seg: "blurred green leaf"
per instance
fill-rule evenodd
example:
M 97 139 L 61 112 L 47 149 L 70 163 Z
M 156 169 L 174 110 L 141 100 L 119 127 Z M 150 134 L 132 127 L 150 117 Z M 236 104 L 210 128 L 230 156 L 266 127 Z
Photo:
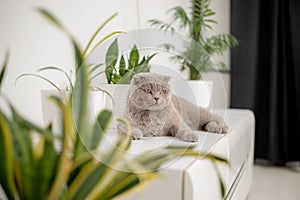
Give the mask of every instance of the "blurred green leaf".
M 109 47 L 106 54 L 105 60 L 106 66 L 106 71 L 105 69 L 107 81 L 109 83 L 111 83 L 112 79 L 113 71 L 115 67 L 118 57 L 119 52 L 118 54 L 119 49 L 118 45 L 118 41 L 116 38 L 111 45 Z
M 0 73 L 0 89 L 2 84 L 2 83 L 6 70 L 8 63 L 9 58 L 9 54 L 10 53 L 6 52 L 3 64 L 2 65 Z
M 96 37 L 99 33 L 105 26 L 107 24 L 119 14 L 117 13 L 115 13 L 112 15 L 103 22 L 96 30 L 89 40 L 87 44 L 87 45 L 83 51 L 83 55 L 87 55 L 86 54 L 90 47 L 92 43 L 95 39 Z
M 63 31 L 67 32 L 66 31 L 65 27 L 59 22 L 59 21 L 51 12 L 46 9 L 39 7 L 41 8 L 37 8 L 37 11 L 48 20 L 56 26 Z
M 125 73 L 126 69 L 126 64 L 123 54 L 120 59 L 119 69 L 119 73 L 122 77 Z
M 129 69 L 131 69 L 135 67 L 135 65 L 136 67 L 139 61 L 139 53 L 137 49 L 136 45 L 134 45 L 130 53 L 129 58 Z
M 43 67 L 37 70 L 39 71 L 36 72 L 40 72 L 49 70 L 53 70 L 58 71 L 63 73 L 67 79 L 69 83 L 69 84 L 73 90 L 73 84 L 71 80 L 71 78 L 66 71 L 65 71 L 58 67 L 54 66 L 45 66 L 47 67 Z
M 0 161 L 1 159 L 0 166 L 0 184 L 2 187 L 8 199 L 16 199 L 16 186 L 14 182 L 14 169 L 13 167 L 15 163 L 14 160 L 14 148 L 11 130 L 9 126 L 9 122 L 10 123 L 0 109 Z
M 93 128 L 92 137 L 91 142 L 92 142 L 89 150 L 93 150 L 97 148 L 103 137 L 105 132 L 107 131 L 111 123 L 113 116 L 111 111 L 107 110 L 102 110 L 99 114 Z

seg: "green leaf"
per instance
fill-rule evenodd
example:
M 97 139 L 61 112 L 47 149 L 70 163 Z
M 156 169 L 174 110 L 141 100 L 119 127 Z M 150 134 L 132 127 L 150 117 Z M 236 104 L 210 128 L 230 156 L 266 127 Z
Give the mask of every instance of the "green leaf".
M 105 132 L 107 131 L 112 120 L 112 112 L 108 110 L 102 110 L 99 114 L 93 128 L 92 137 L 91 143 L 90 150 L 96 149 L 101 141 L 103 137 Z
M 121 77 L 119 74 L 115 73 L 113 73 L 112 79 L 112 83 L 115 84 L 117 84 L 119 81 Z
M 122 76 L 125 74 L 126 66 L 125 60 L 123 54 L 120 59 L 119 66 L 119 74 Z
M 4 79 L 4 77 L 8 63 L 9 58 L 9 54 L 10 53 L 6 52 L 3 64 L 2 65 L 0 73 L 0 87 L 1 87 L 3 79 Z
M 105 64 L 101 63 L 100 64 L 92 65 L 93 66 L 92 69 L 89 70 L 88 73 L 90 75 L 102 66 Z
M 131 69 L 135 67 L 135 65 L 136 67 L 139 61 L 139 53 L 137 49 L 136 45 L 134 45 L 130 53 L 129 58 L 129 67 L 127 68 Z
M 31 76 L 39 78 L 44 80 L 50 84 L 56 89 L 59 91 L 61 91 L 61 89 L 52 81 L 45 77 L 41 75 L 30 73 L 25 73 L 27 74 L 23 74 L 17 77 L 15 81 L 15 84 L 17 84 L 18 80 L 26 76 Z
M 69 83 L 69 84 L 71 87 L 72 90 L 73 88 L 73 84 L 71 80 L 71 78 L 66 71 L 65 71 L 58 67 L 52 66 L 46 66 L 48 67 L 43 67 L 38 70 L 37 72 L 40 72 L 48 70 L 55 70 L 63 73 L 67 79 Z
M 68 104 L 64 104 L 58 97 L 52 96 L 51 100 L 60 108 L 62 117 L 62 132 L 63 138 L 61 151 L 60 151 L 58 160 L 58 164 L 55 176 L 49 192 L 46 199 L 50 200 L 55 199 L 59 199 L 65 191 L 65 188 L 72 169 L 73 161 L 73 156 L 78 156 L 73 154 L 74 150 L 74 146 L 77 144 L 79 136 L 76 136 L 76 132 L 75 128 L 74 121 L 73 115 L 79 115 L 71 109 L 71 102 L 73 103 L 75 101 L 70 101 Z M 76 89 L 81 87 L 74 87 L 74 92 Z M 75 83 L 75 86 L 77 86 L 78 83 Z M 87 97 L 82 97 L 85 98 Z
M 0 161 L 1 159 L 0 166 L 0 184 L 2 187 L 8 199 L 17 199 L 16 194 L 16 186 L 14 182 L 14 152 L 13 148 L 14 148 L 11 130 L 9 124 L 10 122 L 0 110 Z
M 147 22 L 150 23 L 151 26 L 156 27 L 158 28 L 166 31 L 169 30 L 173 32 L 175 31 L 174 27 L 171 27 L 173 26 L 165 22 L 158 20 L 152 19 Z
M 119 31 L 114 31 L 110 33 L 105 36 L 94 45 L 92 49 L 91 49 L 87 55 L 88 58 L 92 53 L 93 53 L 96 48 L 109 38 L 117 34 L 120 34 L 125 32 Z
M 103 22 L 97 29 L 89 40 L 86 47 L 85 48 L 83 52 L 83 55 L 86 55 L 87 52 L 90 47 L 90 46 L 96 37 L 99 33 L 105 26 L 107 24 L 119 14 L 117 13 L 115 13 L 112 15 Z
M 118 84 L 129 84 L 132 78 L 136 73 L 132 70 L 129 70 L 119 79 Z
M 66 31 L 65 27 L 61 24 L 57 18 L 49 11 L 43 8 L 38 8 L 37 11 L 48 20 L 51 22 L 60 29 L 64 31 Z
M 88 109 L 87 107 L 88 99 L 87 100 L 88 94 L 89 83 L 88 76 L 87 67 L 84 63 L 78 72 L 78 76 L 76 80 L 75 85 L 72 96 L 72 108 L 73 116 L 75 121 L 75 125 L 77 130 L 77 134 L 78 134 L 76 145 L 75 156 L 77 156 L 85 152 L 86 150 L 84 146 L 85 144 L 83 143 L 88 143 L 88 142 L 90 135 L 86 134 L 89 130 Z
M 180 22 L 179 23 L 179 27 L 181 28 L 185 28 L 191 26 L 191 22 L 187 14 L 183 8 L 178 6 L 178 7 L 173 8 L 166 13 L 168 13 L 172 14 L 172 23 Z
M 111 66 L 115 67 L 116 61 L 117 63 L 119 49 L 118 45 L 118 41 L 116 38 L 109 47 L 106 54 L 105 61 L 106 66 Z
M 33 192 L 34 196 L 35 196 L 34 199 L 45 199 L 47 194 L 49 193 L 54 177 L 55 177 L 58 164 L 58 157 L 57 152 L 54 148 L 54 145 L 52 141 L 46 140 L 45 142 L 42 156 L 36 162 L 36 167 L 35 165 L 36 172 L 33 179 L 35 192 Z
M 113 71 L 115 69 L 116 61 L 117 63 L 119 49 L 118 45 L 118 41 L 116 38 L 109 47 L 106 53 L 105 61 L 106 67 L 105 71 L 106 73 L 107 82 L 110 83 L 111 83 L 112 79 Z
M 136 74 L 143 72 L 150 72 L 150 65 L 148 64 L 145 64 L 138 66 L 134 68 L 135 75 Z M 130 78 L 129 82 L 131 80 Z
M 78 44 L 75 39 L 74 40 L 71 36 L 70 40 L 71 39 L 74 51 L 75 59 L 75 70 L 77 76 L 79 70 L 84 64 L 85 59 Z
M 14 147 L 16 163 L 15 162 L 15 167 L 19 173 L 20 177 L 19 181 L 17 182 L 18 188 L 20 188 L 21 192 L 20 193 L 21 197 L 19 198 L 24 199 L 33 199 L 33 193 L 34 189 L 33 182 L 34 171 L 31 169 L 34 169 L 33 148 L 31 139 L 30 130 L 24 126 L 21 121 L 18 121 L 18 118 L 14 118 L 14 122 L 13 120 L 11 124 L 11 132 L 13 136 Z

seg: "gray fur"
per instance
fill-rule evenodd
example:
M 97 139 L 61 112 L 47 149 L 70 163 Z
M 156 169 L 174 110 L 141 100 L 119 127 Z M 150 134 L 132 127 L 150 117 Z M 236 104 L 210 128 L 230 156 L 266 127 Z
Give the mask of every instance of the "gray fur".
M 197 106 L 183 99 L 172 94 L 172 92 L 168 83 L 171 77 L 152 73 L 141 73 L 134 76 L 132 80 L 127 99 L 125 114 L 125 116 L 131 124 L 132 128 L 132 139 L 140 139 L 141 137 L 170 136 L 177 137 L 185 141 L 195 142 L 198 141 L 199 134 L 198 130 L 203 130 L 211 132 L 224 133 L 228 132 L 228 128 L 224 122 L 223 118 L 210 112 L 206 109 Z M 124 134 L 125 132 L 119 127 L 120 132 Z

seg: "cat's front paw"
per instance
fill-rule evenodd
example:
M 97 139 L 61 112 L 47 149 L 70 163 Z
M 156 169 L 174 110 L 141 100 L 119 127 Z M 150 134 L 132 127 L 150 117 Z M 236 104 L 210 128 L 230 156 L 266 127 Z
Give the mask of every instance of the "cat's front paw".
M 228 132 L 229 130 L 228 126 L 223 122 L 218 123 L 213 121 L 210 122 L 205 125 L 205 130 L 209 132 L 219 133 L 224 134 Z
M 131 133 L 133 141 L 134 140 L 138 140 L 143 137 L 143 133 L 140 129 L 136 128 L 132 128 L 132 132 Z
M 197 142 L 199 139 L 199 133 L 196 131 L 191 131 L 189 132 L 188 132 L 182 135 L 182 140 L 189 142 Z

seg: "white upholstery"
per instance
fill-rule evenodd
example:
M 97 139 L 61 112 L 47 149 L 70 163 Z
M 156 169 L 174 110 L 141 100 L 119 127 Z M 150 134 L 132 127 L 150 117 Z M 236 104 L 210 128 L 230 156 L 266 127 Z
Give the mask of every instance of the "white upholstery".
M 224 116 L 226 121 L 230 128 L 230 132 L 224 136 L 212 133 L 201 132 L 202 137 L 196 148 L 205 151 L 209 151 L 221 155 L 229 160 L 230 166 L 222 164 L 218 164 L 221 174 L 226 186 L 226 191 L 227 199 L 234 199 L 241 200 L 245 199 L 249 191 L 252 181 L 253 159 L 254 131 L 254 117 L 252 112 L 248 110 L 238 110 L 230 109 L 226 111 L 217 111 Z M 124 200 L 140 200 L 167 199 L 178 200 L 221 199 L 219 183 L 214 169 L 210 161 L 203 159 L 199 159 L 183 157 L 175 161 L 165 164 L 160 170 L 161 177 L 156 179 L 147 186 L 140 190 L 120 199 Z M 131 153 L 137 154 L 147 150 L 158 148 L 166 144 L 183 144 L 179 139 L 166 137 L 160 138 L 144 138 L 138 141 L 134 141 L 132 145 Z

